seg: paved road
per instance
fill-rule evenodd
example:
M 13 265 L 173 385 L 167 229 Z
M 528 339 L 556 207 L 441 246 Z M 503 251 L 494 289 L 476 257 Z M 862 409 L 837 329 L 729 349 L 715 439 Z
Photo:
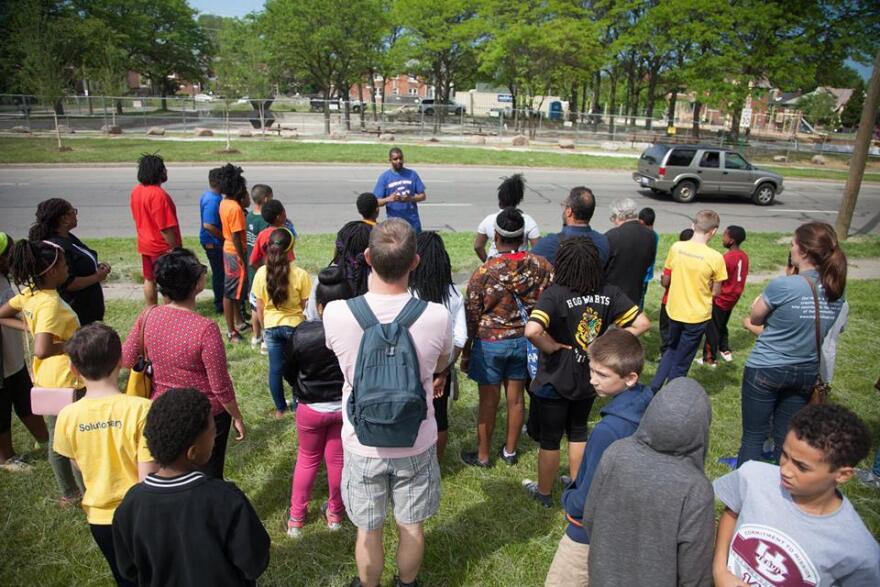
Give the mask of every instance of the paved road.
M 556 230 L 561 223 L 559 203 L 573 185 L 588 185 L 597 193 L 598 205 L 592 226 L 603 231 L 609 228 L 609 206 L 614 199 L 627 196 L 635 198 L 640 206 L 652 206 L 657 212 L 657 231 L 676 232 L 690 225 L 689 216 L 704 206 L 718 210 L 723 224 L 740 224 L 753 231 L 791 231 L 804 221 L 819 220 L 834 223 L 844 183 L 836 182 L 790 180 L 774 205 L 763 209 L 745 200 L 734 201 L 724 198 L 705 198 L 692 205 L 683 205 L 638 189 L 627 172 L 526 169 L 527 193 L 522 208 L 533 216 L 544 231 Z M 137 174 L 133 167 L 62 167 L 28 168 L 0 167 L 0 229 L 21 237 L 32 221 L 36 203 L 50 197 L 64 197 L 79 209 L 78 236 L 85 238 L 134 235 L 127 199 Z M 307 165 L 269 166 L 243 164 L 249 183 L 266 183 L 274 187 L 276 196 L 284 202 L 299 231 L 307 233 L 334 232 L 347 220 L 357 217 L 354 202 L 358 193 L 370 190 L 384 166 Z M 511 169 L 413 165 L 427 185 L 428 201 L 420 205 L 424 228 L 472 232 L 483 217 L 497 209 L 496 188 L 502 176 L 511 173 Z M 166 188 L 175 199 L 184 234 L 196 234 L 199 223 L 198 200 L 206 184 L 209 166 L 171 166 Z M 866 183 L 862 190 L 851 230 L 858 233 L 880 233 L 880 186 Z

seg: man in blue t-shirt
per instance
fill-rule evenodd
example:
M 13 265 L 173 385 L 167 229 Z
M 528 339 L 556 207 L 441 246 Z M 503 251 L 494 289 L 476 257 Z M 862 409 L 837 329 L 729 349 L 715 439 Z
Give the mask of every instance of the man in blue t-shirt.
M 595 209 L 596 203 L 594 195 L 588 187 L 579 186 L 572 189 L 566 199 L 562 204 L 563 227 L 561 233 L 552 233 L 541 237 L 532 249 L 532 253 L 543 257 L 555 266 L 555 257 L 561 241 L 572 236 L 585 236 L 591 240 L 598 250 L 603 267 L 608 263 L 610 248 L 607 237 L 603 234 L 592 229 L 590 223 Z
M 220 168 L 216 168 L 209 171 L 209 189 L 204 192 L 200 200 L 200 242 L 205 251 L 211 268 L 212 280 L 212 289 L 214 293 L 214 304 L 216 312 L 222 314 L 223 308 L 224 269 L 223 264 L 223 239 L 219 209 L 222 198 L 219 187 Z
M 417 203 L 426 200 L 425 187 L 418 174 L 414 171 L 404 167 L 404 157 L 401 149 L 394 147 L 389 152 L 389 159 L 392 167 L 380 175 L 372 192 L 378 199 L 379 206 L 385 206 L 387 218 L 397 217 L 406 220 L 418 234 L 421 230 L 421 224 L 419 216 Z

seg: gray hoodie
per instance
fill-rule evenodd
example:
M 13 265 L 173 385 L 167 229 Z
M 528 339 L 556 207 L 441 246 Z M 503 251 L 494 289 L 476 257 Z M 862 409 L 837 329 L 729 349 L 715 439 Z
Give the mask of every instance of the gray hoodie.
M 614 442 L 604 453 L 586 501 L 583 519 L 585 528 L 590 536 L 589 568 L 590 584 L 599 587 L 625 587 L 711 586 L 714 530 L 714 496 L 712 486 L 704 473 L 704 459 L 707 453 L 711 408 L 706 392 L 695 380 L 677 377 L 659 392 L 648 407 L 634 436 Z

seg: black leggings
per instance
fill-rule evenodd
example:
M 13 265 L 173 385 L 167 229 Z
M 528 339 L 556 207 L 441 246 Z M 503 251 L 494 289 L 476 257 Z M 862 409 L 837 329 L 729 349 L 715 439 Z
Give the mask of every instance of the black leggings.
M 200 470 L 207 475 L 219 479 L 223 479 L 224 471 L 225 457 L 232 418 L 226 411 L 214 416 L 216 430 L 214 447 L 210 459 Z
M 20 421 L 32 415 L 30 400 L 30 391 L 32 387 L 32 383 L 27 368 L 25 367 L 19 371 L 4 379 L 0 392 L 0 434 L 10 431 L 11 427 L 13 407 Z
M 89 524 L 91 533 L 95 541 L 108 563 L 114 578 L 118 586 L 123 587 L 136 587 L 136 583 L 125 580 L 120 574 L 118 568 L 115 556 L 115 550 L 113 542 L 112 529 L 111 525 L 103 525 Z

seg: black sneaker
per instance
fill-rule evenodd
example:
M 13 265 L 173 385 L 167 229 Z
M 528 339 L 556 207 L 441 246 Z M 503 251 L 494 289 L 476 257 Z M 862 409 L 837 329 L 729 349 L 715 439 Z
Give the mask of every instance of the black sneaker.
M 420 584 L 417 579 L 410 583 L 402 583 L 398 576 L 395 576 L 394 579 L 394 584 L 393 582 L 394 587 L 420 587 Z
M 487 462 L 485 463 L 479 460 L 477 451 L 462 451 L 460 454 L 460 458 L 465 465 L 481 468 L 491 468 L 492 466 L 491 462 Z
M 363 587 L 363 585 L 360 579 L 359 580 L 359 576 L 355 576 L 352 580 L 349 585 L 349 587 Z
M 528 479 L 523 479 L 522 484 L 523 488 L 526 490 L 527 494 L 542 506 L 548 509 L 552 507 L 552 499 L 550 495 L 545 495 L 539 492 L 537 483 Z
M 505 454 L 505 445 L 502 445 L 498 452 L 498 457 L 510 466 L 516 465 L 518 461 L 518 455 L 519 454 L 515 453 L 509 456 Z

